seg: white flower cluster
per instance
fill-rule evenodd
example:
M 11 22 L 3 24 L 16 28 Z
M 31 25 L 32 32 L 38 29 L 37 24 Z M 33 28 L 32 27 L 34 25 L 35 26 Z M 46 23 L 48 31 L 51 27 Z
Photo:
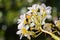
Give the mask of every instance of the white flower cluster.
M 51 19 L 52 16 L 50 15 L 51 13 L 51 9 L 52 9 L 49 5 L 47 8 L 45 4 L 38 5 L 40 4 L 33 4 L 35 5 L 31 5 L 33 6 L 31 7 L 26 8 L 29 10 L 27 13 L 20 16 L 20 19 L 18 19 L 18 29 L 17 33 L 20 37 L 20 39 L 24 36 L 28 38 L 29 39 L 31 39 L 31 37 L 29 36 L 34 35 L 34 31 L 32 31 L 33 29 L 38 30 L 39 30 L 39 26 L 42 25 L 46 24 L 45 23 L 46 18 L 47 19 Z

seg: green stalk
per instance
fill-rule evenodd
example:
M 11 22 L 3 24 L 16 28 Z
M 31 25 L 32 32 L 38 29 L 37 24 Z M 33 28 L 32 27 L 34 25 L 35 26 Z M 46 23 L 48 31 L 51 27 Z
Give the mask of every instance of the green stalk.
M 50 35 L 51 35 L 52 38 L 56 40 L 60 40 L 60 38 L 54 34 L 50 32 L 43 30 L 40 26 L 40 29 L 41 31 Z

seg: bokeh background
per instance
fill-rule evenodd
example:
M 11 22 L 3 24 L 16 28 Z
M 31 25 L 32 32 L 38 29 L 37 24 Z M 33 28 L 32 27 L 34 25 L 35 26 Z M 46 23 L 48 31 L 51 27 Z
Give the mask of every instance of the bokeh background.
M 57 15 L 60 20 L 59 16 L 60 18 L 60 0 L 0 0 L 0 40 L 19 40 L 19 36 L 17 34 L 16 36 L 17 26 L 17 20 L 21 14 L 23 14 L 27 12 L 27 10 L 28 12 L 27 7 L 32 6 L 32 5 L 38 3 L 36 4 L 44 3 L 48 6 L 51 6 L 52 8 L 52 15 L 53 17 L 57 17 Z M 44 33 L 42 34 L 36 38 L 32 38 L 32 40 L 53 40 L 48 34 L 47 37 Z M 27 38 L 23 37 L 22 40 L 29 40 Z

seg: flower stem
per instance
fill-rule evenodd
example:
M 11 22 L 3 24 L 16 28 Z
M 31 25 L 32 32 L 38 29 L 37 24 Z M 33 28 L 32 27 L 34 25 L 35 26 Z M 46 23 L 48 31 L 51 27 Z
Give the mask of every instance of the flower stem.
M 35 35 L 35 37 L 37 37 L 43 32 L 38 33 L 40 34 Z
M 40 29 L 41 31 L 50 35 L 51 35 L 52 38 L 56 40 L 60 40 L 60 38 L 54 34 L 50 32 L 43 30 L 40 26 Z

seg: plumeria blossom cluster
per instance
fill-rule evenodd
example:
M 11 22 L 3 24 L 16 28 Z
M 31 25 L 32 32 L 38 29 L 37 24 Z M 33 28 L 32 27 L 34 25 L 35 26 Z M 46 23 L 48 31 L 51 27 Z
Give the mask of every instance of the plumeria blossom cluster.
M 55 21 L 54 24 L 51 23 L 47 23 L 45 22 L 46 21 L 46 19 L 52 19 L 52 16 L 51 16 L 51 9 L 52 9 L 50 6 L 47 6 L 43 3 L 39 5 L 39 4 L 34 4 L 34 5 L 32 5 L 32 7 L 29 7 L 27 9 L 30 10 L 24 14 L 26 14 L 20 15 L 20 18 L 18 19 L 18 30 L 17 33 L 20 37 L 21 40 L 23 36 L 27 37 L 28 39 L 31 40 L 31 37 L 36 37 L 39 36 L 43 32 L 46 33 L 52 36 L 53 39 L 54 38 L 55 40 L 60 40 L 58 37 L 54 35 L 54 34 L 52 30 L 55 26 L 60 27 L 60 20 Z M 58 30 L 55 30 L 54 32 Z M 53 35 L 53 36 L 52 35 Z

